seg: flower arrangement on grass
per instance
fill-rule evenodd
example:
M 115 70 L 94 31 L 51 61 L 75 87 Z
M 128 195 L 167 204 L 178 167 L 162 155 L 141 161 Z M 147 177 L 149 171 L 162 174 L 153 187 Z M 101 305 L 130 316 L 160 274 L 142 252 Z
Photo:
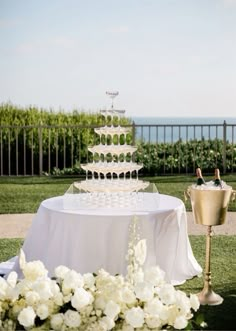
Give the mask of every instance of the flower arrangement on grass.
M 175 288 L 164 280 L 165 273 L 157 266 L 150 267 L 149 269 L 143 270 L 142 266 L 145 260 L 146 252 L 146 240 L 139 240 L 130 240 L 127 257 L 128 262 L 128 271 L 126 276 L 118 275 L 112 275 L 102 269 L 96 274 L 89 273 L 81 274 L 64 266 L 58 266 L 55 270 L 55 278 L 48 277 L 48 272 L 41 261 L 27 262 L 23 251 L 20 252 L 19 261 L 24 277 L 18 280 L 16 272 L 12 271 L 6 279 L 0 277 L 0 330 L 20 330 L 91 331 L 121 330 L 119 331 L 175 329 L 191 329 L 191 322 L 193 321 L 195 312 L 199 309 L 199 301 L 197 296 L 192 294 L 188 297 L 185 293 Z

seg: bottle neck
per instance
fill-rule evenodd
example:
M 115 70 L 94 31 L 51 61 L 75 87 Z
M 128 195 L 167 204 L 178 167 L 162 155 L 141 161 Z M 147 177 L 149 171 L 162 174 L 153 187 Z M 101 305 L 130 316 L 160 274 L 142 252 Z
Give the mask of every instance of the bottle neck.
M 219 169 L 215 169 L 215 174 L 214 185 L 217 186 L 222 186 L 222 183 L 221 182 Z
M 199 185 L 205 184 L 205 182 L 202 176 L 201 169 L 199 168 L 196 169 L 197 180 L 196 184 Z

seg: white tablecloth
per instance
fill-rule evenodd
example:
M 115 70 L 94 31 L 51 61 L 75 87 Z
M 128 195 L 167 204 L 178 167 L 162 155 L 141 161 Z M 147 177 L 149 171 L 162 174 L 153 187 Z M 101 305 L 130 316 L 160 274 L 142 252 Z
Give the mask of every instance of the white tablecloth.
M 49 271 L 49 275 L 53 277 L 55 267 L 59 265 L 65 265 L 81 273 L 95 272 L 102 268 L 112 274 L 126 274 L 127 263 L 125 257 L 127 253 L 129 234 L 129 225 L 134 215 L 132 211 L 124 210 L 118 211 L 111 208 L 106 210 L 64 210 L 63 195 L 45 200 L 41 204 L 33 220 L 32 225 L 27 235 L 22 248 L 26 256 L 26 261 L 41 260 Z M 180 199 L 170 196 L 160 194 L 158 209 L 147 212 L 136 212 L 140 229 L 140 237 L 147 239 L 147 258 L 144 266 L 158 265 L 166 274 L 166 280 L 176 285 L 201 273 L 202 269 L 194 257 L 187 233 L 187 223 L 185 205 Z M 21 275 L 17 260 L 13 269 Z

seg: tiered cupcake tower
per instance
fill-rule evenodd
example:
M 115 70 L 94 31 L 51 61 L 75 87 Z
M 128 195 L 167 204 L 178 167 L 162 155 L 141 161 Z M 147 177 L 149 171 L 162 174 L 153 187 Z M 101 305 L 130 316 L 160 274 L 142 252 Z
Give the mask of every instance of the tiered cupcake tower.
M 148 187 L 149 183 L 141 180 L 138 177 L 138 171 L 144 166 L 133 161 L 133 155 L 136 151 L 138 149 L 134 146 L 127 144 L 127 135 L 129 135 L 131 129 L 120 125 L 120 118 L 126 112 L 123 110 L 115 110 L 113 104 L 113 100 L 118 94 L 118 92 L 105 92 L 112 100 L 112 104 L 110 109 L 100 111 L 105 117 L 107 123 L 108 116 L 111 116 L 111 125 L 98 128 L 95 128 L 95 132 L 100 136 L 100 144 L 93 146 L 87 148 L 92 154 L 92 162 L 80 166 L 86 171 L 86 180 L 76 183 L 76 187 L 84 192 L 97 193 L 112 193 L 137 192 Z M 114 118 L 118 116 L 118 126 L 113 126 Z M 110 140 L 112 144 L 107 144 L 108 140 Z M 117 137 L 116 143 L 114 143 L 114 138 Z M 122 135 L 124 144 L 122 144 Z M 101 143 L 105 140 L 105 144 Z

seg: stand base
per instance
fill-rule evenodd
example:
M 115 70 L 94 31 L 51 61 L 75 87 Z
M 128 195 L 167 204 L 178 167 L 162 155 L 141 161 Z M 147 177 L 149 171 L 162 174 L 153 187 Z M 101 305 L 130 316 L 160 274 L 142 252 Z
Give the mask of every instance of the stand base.
M 197 294 L 198 297 L 201 305 L 218 305 L 222 303 L 223 302 L 223 298 L 219 295 L 217 294 L 212 290 L 207 290 L 203 289 L 200 293 Z

